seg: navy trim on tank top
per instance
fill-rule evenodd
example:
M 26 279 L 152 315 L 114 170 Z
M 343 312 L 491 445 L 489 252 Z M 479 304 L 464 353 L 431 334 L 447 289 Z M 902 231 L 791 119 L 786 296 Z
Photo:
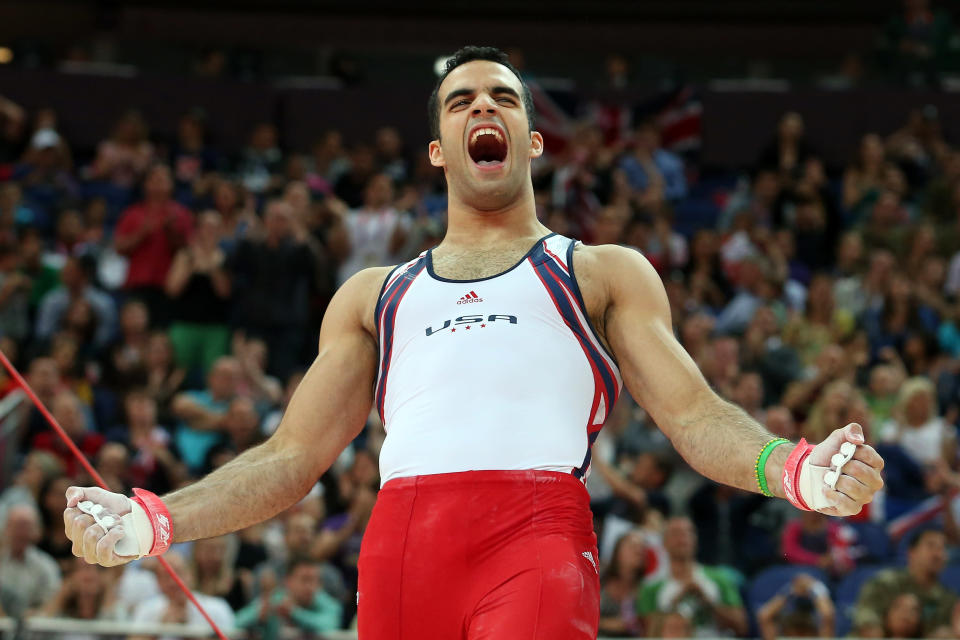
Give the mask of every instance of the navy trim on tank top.
M 600 337 L 589 314 L 575 274 L 573 260 L 573 253 L 578 240 L 572 240 L 567 250 L 567 265 L 573 290 L 581 310 L 586 320 L 586 323 L 596 340 L 607 356 L 619 367 L 617 360 Z

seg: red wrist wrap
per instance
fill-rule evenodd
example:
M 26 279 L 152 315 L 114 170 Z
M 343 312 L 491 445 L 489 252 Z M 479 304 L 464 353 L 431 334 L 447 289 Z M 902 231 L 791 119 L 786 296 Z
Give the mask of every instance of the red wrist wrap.
M 172 519 L 166 506 L 159 497 L 151 492 L 137 488 L 133 488 L 134 496 L 130 499 L 136 502 L 144 509 L 153 528 L 154 538 L 152 547 L 146 555 L 151 556 L 159 556 L 168 550 L 172 541 Z
M 785 493 L 789 501 L 796 507 L 802 510 L 808 511 L 812 511 L 802 498 L 799 489 L 800 472 L 803 463 L 813 450 L 814 446 L 807 443 L 805 439 L 801 439 L 789 456 L 785 464 L 782 481 Z

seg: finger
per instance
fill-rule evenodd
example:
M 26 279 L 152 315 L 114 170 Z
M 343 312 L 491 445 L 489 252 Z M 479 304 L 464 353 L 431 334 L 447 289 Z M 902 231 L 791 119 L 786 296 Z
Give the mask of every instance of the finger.
M 72 534 L 73 532 L 73 522 L 77 515 L 81 513 L 77 508 L 66 508 L 63 513 L 64 527 L 67 537 L 71 540 L 73 540 Z
M 843 436 L 844 440 L 858 445 L 865 443 L 862 426 L 857 423 L 850 423 L 843 428 Z
M 75 507 L 79 502 L 83 500 L 84 495 L 84 491 L 81 487 L 71 486 L 66 491 L 65 495 L 67 502 L 67 507 Z
M 858 460 L 854 459 L 846 463 L 843 467 L 843 475 L 854 478 L 866 486 L 872 491 L 875 492 L 882 488 L 884 484 L 881 474 L 878 470 Z
M 77 557 L 83 557 L 82 551 L 83 537 L 86 530 L 94 523 L 94 519 L 90 516 L 81 512 L 79 516 L 74 517 L 71 527 L 71 535 L 70 539 L 73 541 L 72 550 L 73 555 Z
M 856 479 L 846 475 L 842 475 L 836 484 L 836 491 L 840 492 L 860 504 L 865 504 L 871 502 L 873 497 L 873 491 L 863 483 Z
M 863 505 L 856 502 L 846 495 L 840 492 L 826 488 L 825 493 L 827 499 L 835 506 L 822 510 L 829 515 L 846 516 L 859 514 Z
M 81 538 L 81 543 L 82 547 L 81 551 L 83 559 L 89 564 L 97 564 L 97 545 L 102 537 L 105 535 L 105 531 L 100 525 L 94 524 L 87 528 Z
M 879 472 L 884 468 L 884 459 L 869 445 L 863 444 L 865 445 L 858 446 L 853 459 L 858 460 L 875 469 Z
M 116 555 L 115 550 L 116 544 L 124 536 L 124 530 L 122 526 L 116 526 L 111 529 L 99 540 L 96 546 L 96 562 L 102 566 L 112 566 L 126 562 L 122 557 Z

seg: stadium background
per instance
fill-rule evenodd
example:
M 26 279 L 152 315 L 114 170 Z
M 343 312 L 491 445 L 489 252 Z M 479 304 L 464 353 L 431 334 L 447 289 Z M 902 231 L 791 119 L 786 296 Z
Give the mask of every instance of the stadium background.
M 595 447 L 591 492 L 601 550 L 603 636 L 682 636 L 712 634 L 960 635 L 955 498 L 960 485 L 955 437 L 960 411 L 960 156 L 960 38 L 953 23 L 960 2 L 845 0 L 602 2 L 493 1 L 468 7 L 452 3 L 198 1 L 192 2 L 5 2 L 0 9 L 0 346 L 116 490 L 142 486 L 161 492 L 191 481 L 271 434 L 302 368 L 313 358 L 322 311 L 339 282 L 361 267 L 402 261 L 443 238 L 443 176 L 426 164 L 426 102 L 437 61 L 466 43 L 502 46 L 531 86 L 549 153 L 532 166 L 539 216 L 551 229 L 592 243 L 617 242 L 642 250 L 665 278 L 678 335 L 715 387 L 781 436 L 814 439 L 855 419 L 887 459 L 886 490 L 861 516 L 843 521 L 799 514 L 786 505 L 707 483 L 685 466 L 640 408 L 624 398 Z M 64 543 L 60 514 L 65 486 L 89 482 L 9 378 L 2 377 L 0 394 L 0 629 L 45 635 L 126 634 L 94 621 L 195 622 L 166 581 L 146 565 L 125 572 L 80 566 Z M 222 615 L 262 637 L 347 630 L 353 623 L 357 551 L 378 484 L 376 456 L 384 434 L 374 414 L 363 433 L 302 504 L 266 524 L 216 541 L 182 546 L 178 566 Z M 661 599 L 686 545 L 708 569 L 697 593 Z M 307 617 L 284 614 L 282 601 L 305 592 Z M 145 211 L 162 211 L 171 224 L 144 229 Z

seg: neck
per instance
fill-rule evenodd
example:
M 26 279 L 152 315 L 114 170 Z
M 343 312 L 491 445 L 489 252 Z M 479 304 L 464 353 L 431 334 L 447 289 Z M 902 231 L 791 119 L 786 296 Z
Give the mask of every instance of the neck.
M 490 211 L 477 209 L 462 202 L 451 194 L 448 216 L 448 230 L 440 246 L 471 247 L 480 248 L 494 246 L 524 237 L 543 236 L 550 231 L 537 220 L 532 186 L 519 198 L 504 208 Z
M 908 567 L 908 571 L 912 578 L 919 586 L 926 587 L 930 587 L 936 583 L 936 575 L 917 568 Z
M 695 564 L 694 560 L 692 558 L 686 559 L 670 558 L 670 570 L 673 578 L 679 580 L 689 579 L 692 575 Z

